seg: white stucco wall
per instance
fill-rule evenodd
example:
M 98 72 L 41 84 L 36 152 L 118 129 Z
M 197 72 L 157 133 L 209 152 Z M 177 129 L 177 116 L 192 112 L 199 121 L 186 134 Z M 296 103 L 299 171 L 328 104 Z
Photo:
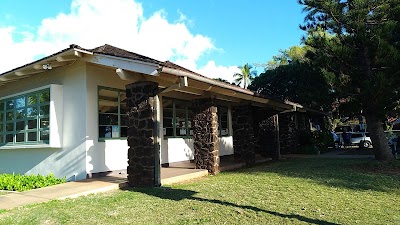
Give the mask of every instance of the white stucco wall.
M 125 90 L 125 85 L 131 82 L 121 80 L 115 71 L 115 70 L 88 65 L 87 70 L 87 110 L 86 117 L 87 115 L 86 128 L 87 132 L 86 155 L 87 173 L 94 173 L 110 171 L 123 170 L 127 169 L 128 149 L 129 147 L 126 139 L 116 140 L 112 140 L 98 141 L 98 87 L 101 86 Z
M 62 140 L 55 144 L 61 144 L 61 148 L 50 148 L 44 147 L 25 149 L 27 148 L 5 149 L 0 147 L 0 173 L 42 174 L 47 174 L 52 173 L 59 177 L 65 177 L 73 179 L 84 179 L 86 176 L 85 149 L 86 151 L 86 127 L 81 125 L 86 122 L 86 98 L 82 97 L 86 95 L 86 77 L 85 79 L 86 67 L 84 63 L 76 63 L 72 65 L 60 68 L 55 68 L 42 74 L 35 74 L 32 76 L 7 85 L 0 88 L 0 97 L 8 96 L 35 89 L 52 84 L 57 84 L 62 85 L 62 107 L 63 111 L 62 118 L 62 129 L 58 132 L 63 133 Z M 49 124 L 51 126 L 58 124 Z
M 219 149 L 219 155 L 222 156 L 226 155 L 230 155 L 234 154 L 233 143 L 233 138 L 232 136 L 229 136 L 225 137 L 221 137 L 218 139 Z

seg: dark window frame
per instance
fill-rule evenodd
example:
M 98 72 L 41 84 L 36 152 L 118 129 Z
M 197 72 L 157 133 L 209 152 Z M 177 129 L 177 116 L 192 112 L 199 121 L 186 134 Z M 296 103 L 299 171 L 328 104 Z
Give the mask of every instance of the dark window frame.
M 106 140 L 125 140 L 128 138 L 122 136 L 122 130 L 123 128 L 128 129 L 128 125 L 126 122 L 126 125 L 122 125 L 122 117 L 125 116 L 127 120 L 128 119 L 126 114 L 122 114 L 121 111 L 121 93 L 125 93 L 126 95 L 126 91 L 122 89 L 115 88 L 102 86 L 98 86 L 98 90 L 97 95 L 98 99 L 97 104 L 98 102 L 98 139 L 100 142 L 104 142 Z M 118 107 L 117 105 L 118 110 L 117 113 L 101 113 L 100 111 L 100 102 L 101 98 L 100 93 L 101 90 L 105 90 L 110 91 L 117 92 L 117 101 Z M 118 137 L 100 137 L 100 127 L 111 127 L 111 130 L 113 126 L 118 126 Z M 108 125 L 104 124 L 100 124 L 100 114 L 105 115 L 115 115 L 119 118 L 118 119 L 117 125 L 112 125 L 108 124 Z

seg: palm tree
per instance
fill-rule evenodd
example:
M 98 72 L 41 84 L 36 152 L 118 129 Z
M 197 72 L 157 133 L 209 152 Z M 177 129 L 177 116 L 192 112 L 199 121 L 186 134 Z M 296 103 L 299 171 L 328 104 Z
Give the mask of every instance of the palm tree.
M 241 71 L 241 73 L 236 73 L 232 76 L 235 78 L 235 84 L 236 82 L 239 86 L 243 81 L 243 88 L 245 88 L 245 90 L 254 78 L 255 77 L 257 72 L 255 70 L 251 70 L 252 68 L 252 66 L 247 63 L 243 66 L 239 66 L 239 68 Z

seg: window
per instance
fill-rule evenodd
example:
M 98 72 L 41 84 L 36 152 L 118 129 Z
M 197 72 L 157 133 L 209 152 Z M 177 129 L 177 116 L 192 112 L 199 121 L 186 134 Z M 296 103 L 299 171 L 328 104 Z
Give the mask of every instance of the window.
M 37 143 L 49 143 L 50 130 L 50 88 L 6 99 L 0 100 L 0 145 L 34 144 Z
M 229 108 L 220 106 L 217 111 L 218 117 L 218 132 L 219 136 L 227 136 L 229 135 L 228 122 L 228 109 Z
M 98 99 L 99 121 L 99 139 L 104 139 L 127 138 L 127 130 L 128 122 L 127 113 L 128 109 L 126 103 L 126 92 L 122 90 L 104 87 L 99 87 L 98 92 Z
M 163 98 L 163 130 L 164 136 L 169 137 L 189 137 L 193 135 L 192 124 L 192 118 L 193 114 L 191 108 L 191 103 L 186 101 L 179 100 L 166 98 Z

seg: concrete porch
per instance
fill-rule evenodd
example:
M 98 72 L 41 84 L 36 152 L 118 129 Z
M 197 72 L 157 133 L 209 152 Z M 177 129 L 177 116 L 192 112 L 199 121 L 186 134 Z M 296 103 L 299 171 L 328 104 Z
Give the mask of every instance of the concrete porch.
M 161 185 L 167 185 L 186 181 L 206 176 L 208 175 L 208 171 L 204 169 L 195 169 L 195 162 L 184 161 L 186 162 L 173 163 L 168 167 L 161 167 Z M 220 171 L 227 171 L 242 168 L 246 166 L 246 162 L 235 162 L 233 154 L 228 156 L 222 156 L 220 159 L 220 168 L 219 166 Z M 256 164 L 266 162 L 271 160 L 271 158 L 262 157 L 261 155 L 256 155 Z

